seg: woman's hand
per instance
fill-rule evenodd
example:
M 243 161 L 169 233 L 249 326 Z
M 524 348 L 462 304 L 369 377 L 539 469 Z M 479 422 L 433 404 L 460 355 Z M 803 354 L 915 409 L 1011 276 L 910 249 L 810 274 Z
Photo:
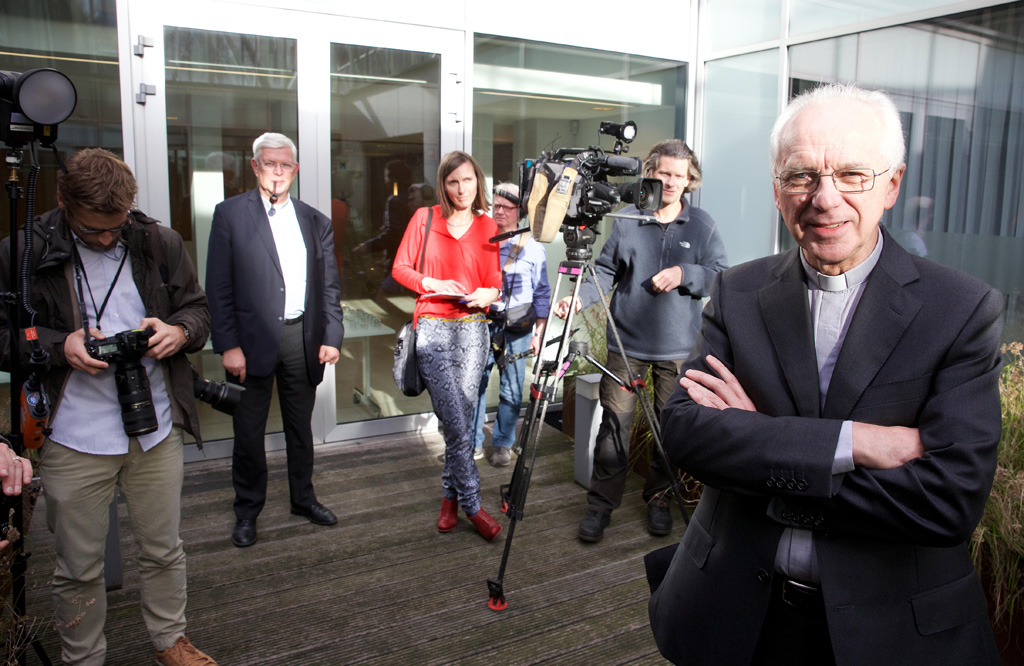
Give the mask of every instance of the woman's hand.
M 466 293 L 467 291 L 464 285 L 456 280 L 442 280 L 429 277 L 424 277 L 421 283 L 425 293 L 438 293 L 442 292 L 455 293 Z
M 500 298 L 500 291 L 495 288 L 478 288 L 471 293 L 466 301 L 467 307 L 475 308 L 486 309 Z

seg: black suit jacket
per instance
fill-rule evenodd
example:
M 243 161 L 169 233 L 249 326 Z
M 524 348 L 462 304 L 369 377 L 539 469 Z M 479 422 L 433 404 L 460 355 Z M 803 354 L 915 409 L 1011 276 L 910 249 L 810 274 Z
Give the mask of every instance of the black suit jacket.
M 674 462 L 708 485 L 661 585 L 653 593 L 648 610 L 661 653 L 678 664 L 750 664 L 768 604 L 776 551 L 782 531 L 789 526 L 813 529 L 830 633 L 838 664 L 998 664 L 984 596 L 966 545 L 982 513 L 994 475 L 1000 430 L 998 378 L 1003 297 L 978 279 L 907 253 L 886 234 L 880 260 L 869 277 L 845 338 L 822 411 L 807 289 L 797 250 L 741 265 L 716 276 L 697 348 L 684 366 L 712 373 L 703 359 L 710 353 L 730 367 L 756 406 L 757 412 L 699 407 L 679 388 L 661 412 L 665 449 Z M 920 428 L 926 456 L 892 470 L 857 469 L 837 476 L 830 471 L 843 420 Z
M 252 190 L 221 202 L 215 209 L 210 236 L 206 283 L 212 321 L 211 334 L 214 352 L 218 353 L 240 346 L 246 358 L 246 373 L 255 376 L 268 376 L 273 372 L 280 346 L 285 298 L 285 284 L 270 223 L 258 191 Z M 318 358 L 320 346 L 327 345 L 340 348 L 344 337 L 339 280 L 333 249 L 333 233 L 330 220 L 318 211 L 293 197 L 292 201 L 305 245 L 307 260 L 305 306 L 302 323 L 307 372 L 311 383 L 316 386 L 322 380 L 324 369 Z

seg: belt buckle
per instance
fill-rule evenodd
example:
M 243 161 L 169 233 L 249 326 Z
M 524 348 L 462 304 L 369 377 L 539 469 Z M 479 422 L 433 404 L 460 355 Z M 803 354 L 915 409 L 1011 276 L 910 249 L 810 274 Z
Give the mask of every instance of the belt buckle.
M 820 586 L 806 583 L 787 578 L 783 580 L 782 589 L 782 600 L 787 604 L 796 608 L 805 608 L 814 603 L 818 603 L 822 602 L 822 595 Z

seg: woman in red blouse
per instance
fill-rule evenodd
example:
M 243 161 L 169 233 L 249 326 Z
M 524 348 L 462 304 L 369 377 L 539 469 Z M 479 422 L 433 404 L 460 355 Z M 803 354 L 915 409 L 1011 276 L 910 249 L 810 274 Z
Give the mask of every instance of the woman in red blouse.
M 502 527 L 481 508 L 479 474 L 473 457 L 474 415 L 479 379 L 485 365 L 489 339 L 486 313 L 489 306 L 500 298 L 501 274 L 498 244 L 488 242 L 499 230 L 490 215 L 483 173 L 477 162 L 467 153 L 455 151 L 443 156 L 437 172 L 441 204 L 417 210 L 409 222 L 391 272 L 396 280 L 419 294 L 415 308 L 417 363 L 445 438 L 446 450 L 442 477 L 443 499 L 436 529 L 448 533 L 457 525 L 457 510 L 460 505 L 482 536 L 491 541 Z M 418 269 L 430 210 L 432 214 L 422 274 Z

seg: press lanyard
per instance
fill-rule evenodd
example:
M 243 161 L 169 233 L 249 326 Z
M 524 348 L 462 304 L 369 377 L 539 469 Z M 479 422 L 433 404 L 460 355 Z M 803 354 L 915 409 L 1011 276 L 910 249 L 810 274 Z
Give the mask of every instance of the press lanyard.
M 114 277 L 102 302 L 101 306 L 97 309 L 94 297 L 84 265 L 77 248 L 77 241 L 73 240 L 72 245 L 72 250 L 74 258 L 74 263 L 83 327 L 88 338 L 89 324 L 88 315 L 84 300 L 83 277 L 91 299 L 93 307 L 96 312 L 96 328 L 101 329 L 100 320 L 126 261 L 128 254 L 128 250 L 126 246 Z

